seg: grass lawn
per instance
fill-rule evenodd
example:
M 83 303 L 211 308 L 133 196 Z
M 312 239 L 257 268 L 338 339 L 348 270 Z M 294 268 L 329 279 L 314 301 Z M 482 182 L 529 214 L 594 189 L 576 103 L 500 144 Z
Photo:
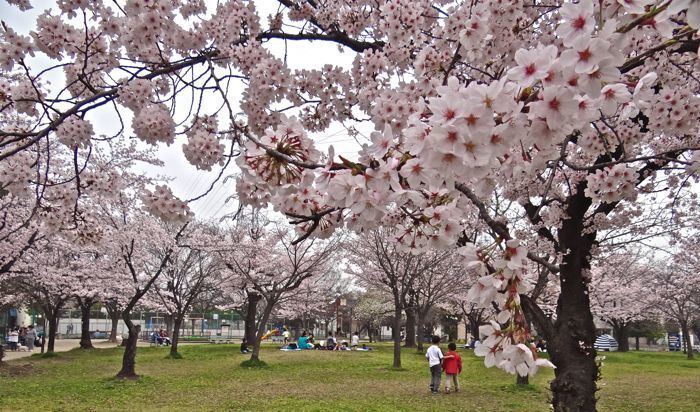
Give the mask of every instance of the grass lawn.
M 0 410 L 38 409 L 63 410 L 179 410 L 369 411 L 465 410 L 474 411 L 548 411 L 548 382 L 554 376 L 551 370 L 542 370 L 525 388 L 514 385 L 515 378 L 495 369 L 484 369 L 482 360 L 463 350 L 464 369 L 461 376 L 462 392 L 455 394 L 434 396 L 428 392 L 429 374 L 425 357 L 407 348 L 402 355 L 404 370 L 391 370 L 392 351 L 389 345 L 377 345 L 374 352 L 337 352 L 309 351 L 288 353 L 277 351 L 271 346 L 264 349 L 261 356 L 269 365 L 262 369 L 244 369 L 239 364 L 248 357 L 238 353 L 238 345 L 192 345 L 181 347 L 182 360 L 165 359 L 165 348 L 138 348 L 137 373 L 144 375 L 138 381 L 120 381 L 113 378 L 120 366 L 122 350 L 118 348 L 83 352 L 78 349 L 49 358 L 34 356 L 10 362 L 0 369 Z M 687 361 L 682 353 L 636 353 L 607 353 L 601 382 L 599 409 L 605 411 L 690 411 L 700 409 L 700 360 Z

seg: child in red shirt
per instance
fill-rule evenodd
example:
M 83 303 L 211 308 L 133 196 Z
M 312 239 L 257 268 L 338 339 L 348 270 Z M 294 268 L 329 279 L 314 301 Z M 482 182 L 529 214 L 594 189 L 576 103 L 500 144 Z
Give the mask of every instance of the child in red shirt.
M 450 392 L 450 382 L 453 381 L 455 386 L 455 392 L 459 391 L 460 387 L 458 377 L 462 370 L 462 361 L 460 355 L 456 351 L 456 344 L 452 342 L 448 344 L 448 350 L 443 359 L 443 367 L 447 377 L 445 381 L 445 391 L 448 395 Z

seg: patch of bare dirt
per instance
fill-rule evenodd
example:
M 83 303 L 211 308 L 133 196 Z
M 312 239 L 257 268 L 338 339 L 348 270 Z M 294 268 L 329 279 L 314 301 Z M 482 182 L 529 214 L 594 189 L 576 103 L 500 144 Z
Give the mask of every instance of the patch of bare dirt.
M 29 363 L 23 363 L 21 364 L 14 362 L 10 364 L 6 362 L 0 362 L 0 376 L 9 377 L 16 377 L 29 375 L 33 373 L 34 369 L 33 364 Z

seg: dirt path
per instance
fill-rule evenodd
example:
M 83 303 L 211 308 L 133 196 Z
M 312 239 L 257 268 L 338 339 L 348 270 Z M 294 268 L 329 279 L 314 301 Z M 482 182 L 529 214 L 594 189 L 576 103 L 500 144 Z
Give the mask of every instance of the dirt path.
M 79 339 L 57 339 L 55 342 L 55 352 L 65 352 L 79 347 Z M 34 354 L 40 353 L 40 348 L 35 348 L 33 352 L 15 351 L 10 351 L 6 349 L 4 361 L 8 361 L 28 357 Z M 107 348 L 117 346 L 117 343 L 110 342 L 106 339 L 92 339 L 92 344 L 97 348 Z M 139 342 L 137 346 L 149 346 L 149 342 Z

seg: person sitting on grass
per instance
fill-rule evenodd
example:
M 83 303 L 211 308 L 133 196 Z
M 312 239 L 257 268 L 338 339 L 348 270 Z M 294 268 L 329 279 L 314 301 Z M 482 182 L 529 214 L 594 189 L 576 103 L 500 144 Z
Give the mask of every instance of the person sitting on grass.
M 308 338 L 306 334 L 306 331 L 303 331 L 301 336 L 299 338 L 297 344 L 298 348 L 303 349 L 308 349 Z
M 241 354 L 246 354 L 250 352 L 249 347 L 248 349 L 247 341 L 246 337 L 243 337 L 241 344 L 240 349 Z
M 334 350 L 336 345 L 336 343 L 335 339 L 329 331 L 326 341 L 326 349 L 329 350 Z

